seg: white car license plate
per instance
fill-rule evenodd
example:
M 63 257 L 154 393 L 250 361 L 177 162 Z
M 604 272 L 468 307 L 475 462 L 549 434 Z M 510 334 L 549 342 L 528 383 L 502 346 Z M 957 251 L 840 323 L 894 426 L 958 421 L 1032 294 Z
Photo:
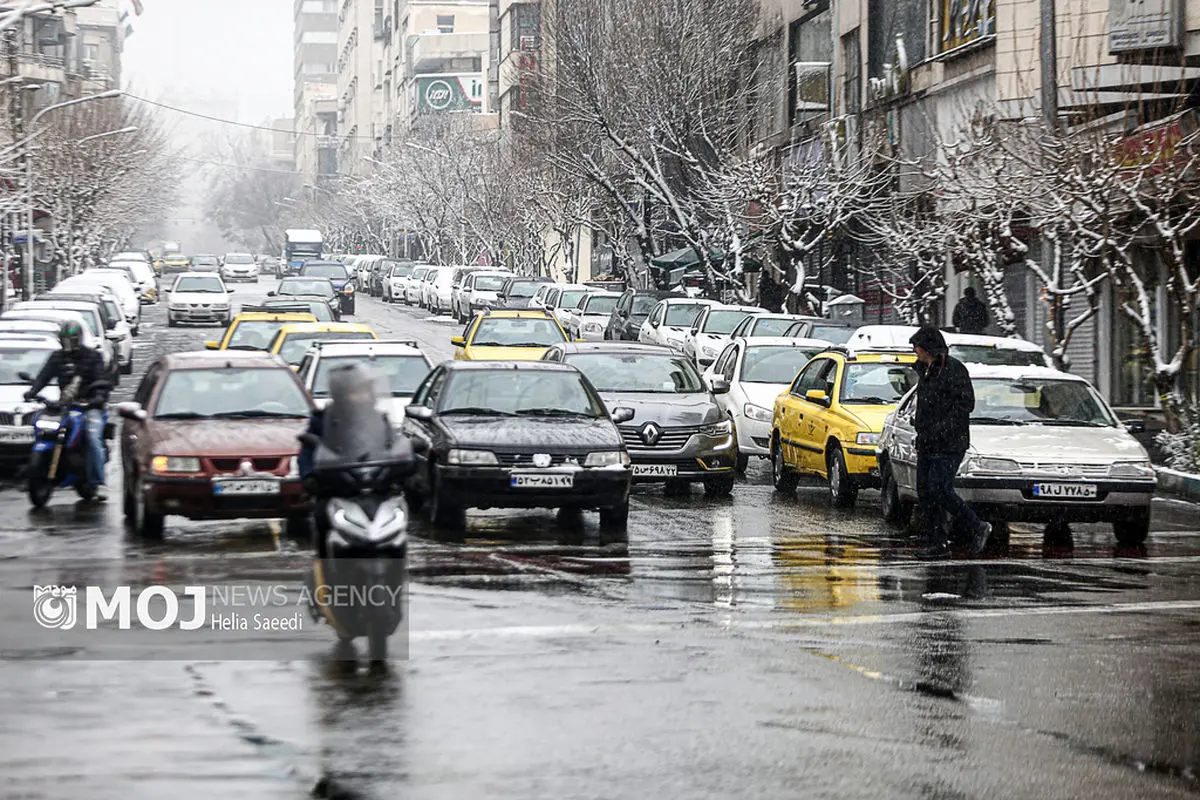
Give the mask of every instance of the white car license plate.
M 11 428 L 0 429 L 0 442 L 21 444 L 24 443 L 32 443 L 35 437 L 32 429 Z
M 632 472 L 633 477 L 673 477 L 677 475 L 678 471 L 677 465 L 645 464 L 634 464 Z
M 1066 499 L 1070 500 L 1081 499 L 1097 499 L 1097 486 L 1093 484 L 1053 483 L 1038 483 L 1033 485 L 1033 495 L 1038 498 L 1047 499 Z
M 511 476 L 511 486 L 515 488 L 573 488 L 574 482 L 574 473 L 513 472 Z
M 261 480 L 218 480 L 213 480 L 213 488 L 214 494 L 223 495 L 258 495 L 279 494 L 281 490 L 279 481 Z

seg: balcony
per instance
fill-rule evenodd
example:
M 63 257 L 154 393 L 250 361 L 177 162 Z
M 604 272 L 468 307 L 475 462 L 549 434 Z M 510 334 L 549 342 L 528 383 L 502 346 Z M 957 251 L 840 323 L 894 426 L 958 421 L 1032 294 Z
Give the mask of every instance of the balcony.
M 409 37 L 410 74 L 436 73 L 441 71 L 441 65 L 446 61 L 458 58 L 478 58 L 489 50 L 488 32 L 484 31 L 475 33 L 427 33 Z

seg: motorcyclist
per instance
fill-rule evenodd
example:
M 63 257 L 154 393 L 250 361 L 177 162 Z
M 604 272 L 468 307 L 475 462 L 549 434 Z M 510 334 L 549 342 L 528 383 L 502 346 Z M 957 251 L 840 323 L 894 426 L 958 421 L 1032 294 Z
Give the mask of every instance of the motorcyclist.
M 94 499 L 100 502 L 106 501 L 105 476 L 106 452 L 104 438 L 104 409 L 111 386 L 102 355 L 98 351 L 82 346 L 83 332 L 81 324 L 75 321 L 64 321 L 59 328 L 60 350 L 52 353 L 24 396 L 26 401 L 31 401 L 56 378 L 61 391 L 65 391 L 74 379 L 79 379 L 77 392 L 88 394 L 75 399 L 86 405 L 85 428 L 88 455 L 87 482 L 95 488 Z

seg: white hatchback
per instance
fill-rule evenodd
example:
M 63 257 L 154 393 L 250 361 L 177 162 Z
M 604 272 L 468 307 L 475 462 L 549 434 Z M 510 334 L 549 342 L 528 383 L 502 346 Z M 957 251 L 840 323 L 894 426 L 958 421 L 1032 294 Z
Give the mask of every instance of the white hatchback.
M 748 317 L 766 313 L 764 308 L 750 306 L 714 305 L 703 309 L 690 329 L 684 336 L 683 351 L 701 369 L 712 363 L 729 341 L 731 332 L 744 320 Z
M 697 298 L 669 298 L 659 301 L 640 328 L 638 341 L 642 343 L 665 345 L 682 353 L 686 334 L 691 328 L 699 315 L 706 306 L 721 305 L 715 301 Z

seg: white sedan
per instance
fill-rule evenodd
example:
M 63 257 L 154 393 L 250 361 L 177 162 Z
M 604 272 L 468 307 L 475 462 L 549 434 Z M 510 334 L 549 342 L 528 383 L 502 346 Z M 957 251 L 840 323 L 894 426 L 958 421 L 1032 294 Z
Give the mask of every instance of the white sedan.
M 1120 545 L 1140 545 L 1149 533 L 1151 500 L 1156 488 L 1156 473 L 1144 448 L 1125 428 L 1095 389 L 1083 378 L 1044 367 L 968 365 L 976 398 L 970 426 L 971 445 L 955 477 L 956 492 L 996 527 L 1014 521 L 1047 523 L 1063 533 L 1072 522 L 1111 522 Z M 878 445 L 884 515 L 892 523 L 905 524 L 916 500 L 917 443 L 914 427 L 916 392 L 912 391 L 889 413 Z
M 127 322 L 129 323 L 136 337 L 140 331 L 141 303 L 134 284 L 130 282 L 126 272 L 107 268 L 98 268 L 87 270 L 60 283 L 59 286 L 74 283 L 100 284 L 109 288 L 119 300 Z
M 661 300 L 654 308 L 640 328 L 638 339 L 640 343 L 655 344 L 671 347 L 682 354 L 685 335 L 692 327 L 697 318 L 704 308 L 720 304 L 715 301 L 696 298 L 680 297 Z
M 621 296 L 619 293 L 600 291 L 595 291 L 584 295 L 573 308 L 566 309 L 563 313 L 565 320 L 564 329 L 578 341 L 604 341 L 604 329 Z
M 169 327 L 174 327 L 183 322 L 196 323 L 205 323 L 226 326 L 230 323 L 232 317 L 230 300 L 228 294 L 234 290 L 226 287 L 220 276 L 212 273 L 183 273 L 177 277 L 169 292 L 167 317 Z
M 772 421 L 776 398 L 788 389 L 795 377 L 812 356 L 827 349 L 829 342 L 786 337 L 735 338 L 703 374 L 711 389 L 714 378 L 723 378 L 729 385 L 729 392 L 715 395 L 718 404 L 733 422 L 738 444 L 738 471 L 744 471 L 751 456 L 769 458 Z
M 1018 338 L 942 332 L 951 356 L 965 363 L 975 363 L 1000 366 L 1054 366 L 1049 357 L 1038 344 Z M 882 348 L 911 350 L 909 339 L 919 328 L 903 325 L 869 325 L 858 328 L 849 338 L 845 345 L 850 349 L 861 349 Z
M 747 317 L 766 313 L 764 309 L 751 306 L 713 305 L 702 310 L 692 327 L 684 337 L 683 352 L 687 356 L 702 369 L 712 363 L 728 342 L 732 331 Z

